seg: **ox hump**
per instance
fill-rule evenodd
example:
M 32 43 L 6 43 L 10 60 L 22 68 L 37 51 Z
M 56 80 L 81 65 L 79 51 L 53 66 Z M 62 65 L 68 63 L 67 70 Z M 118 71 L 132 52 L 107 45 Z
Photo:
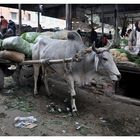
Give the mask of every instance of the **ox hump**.
M 73 31 L 69 32 L 68 32 L 67 36 L 68 40 L 78 41 L 82 42 L 82 38 L 81 37 L 77 32 Z
M 39 46 L 45 46 L 47 44 L 45 40 L 44 39 L 40 39 L 38 43 L 39 43 Z

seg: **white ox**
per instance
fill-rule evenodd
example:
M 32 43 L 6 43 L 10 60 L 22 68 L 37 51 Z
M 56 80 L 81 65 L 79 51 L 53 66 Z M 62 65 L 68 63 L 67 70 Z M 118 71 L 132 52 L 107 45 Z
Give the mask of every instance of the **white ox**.
M 117 68 L 112 56 L 109 52 L 109 47 L 96 49 L 93 45 L 92 49 L 94 50 L 89 53 L 86 53 L 86 48 L 78 34 L 75 32 L 69 32 L 68 35 L 68 39 L 66 40 L 60 40 L 47 38 L 43 39 L 39 39 L 32 49 L 32 59 L 34 60 L 47 59 L 52 59 L 50 60 L 56 59 L 73 58 L 81 56 L 84 58 L 79 62 L 73 62 L 64 64 L 53 64 L 50 66 L 43 64 L 34 64 L 34 95 L 38 94 L 37 87 L 37 83 L 39 72 L 40 65 L 42 68 L 42 70 L 45 87 L 48 94 L 48 95 L 52 94 L 49 92 L 48 83 L 48 77 L 47 68 L 51 67 L 67 81 L 70 90 L 71 96 L 71 103 L 72 111 L 76 113 L 77 109 L 75 102 L 75 98 L 76 94 L 74 86 L 74 82 L 75 82 L 80 85 L 84 85 L 89 83 L 94 77 L 95 71 L 97 71 L 99 66 L 104 68 L 112 80 L 116 81 L 119 80 L 119 79 L 121 75 Z

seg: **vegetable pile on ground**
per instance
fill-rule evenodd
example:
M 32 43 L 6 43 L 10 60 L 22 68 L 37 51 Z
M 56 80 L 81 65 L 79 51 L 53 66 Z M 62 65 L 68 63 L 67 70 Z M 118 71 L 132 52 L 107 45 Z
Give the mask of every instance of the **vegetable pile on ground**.
M 127 46 L 128 44 L 128 40 L 124 38 L 123 37 L 120 41 L 120 46 Z

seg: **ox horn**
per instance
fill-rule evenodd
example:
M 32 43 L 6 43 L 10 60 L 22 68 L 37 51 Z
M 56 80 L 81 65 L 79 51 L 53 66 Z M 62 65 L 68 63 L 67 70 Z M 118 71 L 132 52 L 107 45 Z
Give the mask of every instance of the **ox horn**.
M 101 53 L 100 52 L 95 46 L 95 42 L 93 42 L 92 46 L 92 50 L 97 53 Z
M 112 42 L 108 40 L 108 44 L 109 44 L 107 48 L 107 50 L 110 50 L 112 48 L 113 42 L 112 40 Z

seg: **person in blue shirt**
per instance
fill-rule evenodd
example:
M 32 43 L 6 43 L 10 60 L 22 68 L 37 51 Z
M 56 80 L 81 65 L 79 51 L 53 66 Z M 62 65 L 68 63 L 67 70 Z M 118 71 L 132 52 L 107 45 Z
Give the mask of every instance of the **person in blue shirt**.
M 9 20 L 8 27 L 9 30 L 10 28 L 13 32 L 13 36 L 17 35 L 16 34 L 16 24 L 11 20 Z

